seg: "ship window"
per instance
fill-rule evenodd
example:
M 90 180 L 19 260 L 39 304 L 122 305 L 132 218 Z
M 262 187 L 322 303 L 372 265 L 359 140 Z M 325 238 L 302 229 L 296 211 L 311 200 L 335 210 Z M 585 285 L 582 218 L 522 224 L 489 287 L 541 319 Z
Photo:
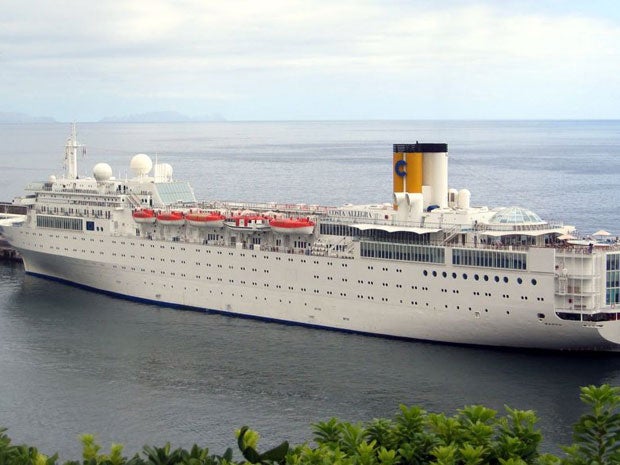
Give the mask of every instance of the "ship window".
M 620 254 L 616 253 L 609 253 L 606 258 L 606 304 L 611 305 L 618 304 L 620 299 Z
M 360 252 L 362 257 L 377 258 L 396 260 L 421 262 L 436 263 L 444 263 L 444 255 L 445 251 L 443 247 L 423 246 L 404 244 L 369 241 L 365 241 L 361 243 Z
M 536 279 L 532 279 L 531 281 L 532 285 L 535 285 L 533 286 L 537 285 L 537 281 Z
M 453 249 L 452 254 L 452 264 L 462 266 L 472 266 L 511 269 L 526 269 L 526 254 L 519 252 L 486 250 L 464 249 Z

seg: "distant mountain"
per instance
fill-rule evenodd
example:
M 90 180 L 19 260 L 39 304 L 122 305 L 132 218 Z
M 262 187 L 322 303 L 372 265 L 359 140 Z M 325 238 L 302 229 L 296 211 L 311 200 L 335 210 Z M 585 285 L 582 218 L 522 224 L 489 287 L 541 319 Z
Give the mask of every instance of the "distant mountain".
M 0 112 L 0 123 L 53 123 L 57 121 L 51 117 L 34 117 L 23 113 L 11 112 Z
M 100 122 L 146 123 L 179 122 L 191 122 L 214 121 L 225 121 L 225 118 L 218 114 L 201 116 L 202 117 L 190 117 L 174 111 L 160 111 L 158 112 L 152 112 L 137 114 L 133 114 L 122 116 L 111 116 L 102 118 Z

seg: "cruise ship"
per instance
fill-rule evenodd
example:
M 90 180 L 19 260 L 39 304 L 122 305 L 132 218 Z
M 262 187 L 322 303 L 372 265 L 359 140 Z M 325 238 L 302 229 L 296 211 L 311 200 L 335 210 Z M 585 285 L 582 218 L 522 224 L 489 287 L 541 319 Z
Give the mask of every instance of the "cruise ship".
M 393 154 L 386 153 L 386 168 L 393 171 L 393 187 L 386 203 L 333 207 L 299 204 L 198 201 L 189 183 L 175 180 L 170 164 L 153 162 L 147 154 L 137 154 L 130 159 L 131 178 L 115 179 L 110 164 L 96 163 L 90 177 L 78 176 L 77 158 L 82 148 L 74 127 L 65 147 L 65 174 L 26 186 L 26 194 L 14 202 L 27 207 L 27 213 L 2 220 L 1 232 L 22 256 L 26 273 L 117 296 L 166 306 L 373 335 L 457 344 L 537 349 L 617 351 L 620 346 L 620 246 L 604 230 L 586 240 L 575 237 L 574 228 L 545 220 L 526 208 L 512 206 L 497 208 L 471 205 L 469 190 L 448 188 L 448 152 L 446 143 L 393 144 Z

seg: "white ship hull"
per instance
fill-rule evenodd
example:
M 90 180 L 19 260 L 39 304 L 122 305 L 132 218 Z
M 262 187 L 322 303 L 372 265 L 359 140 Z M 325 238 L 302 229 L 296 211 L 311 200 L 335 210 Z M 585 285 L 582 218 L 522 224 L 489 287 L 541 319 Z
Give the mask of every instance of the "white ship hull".
M 422 268 L 431 269 L 428 265 L 394 263 L 380 260 L 350 260 L 279 253 L 225 248 L 205 245 L 191 245 L 180 251 L 181 245 L 143 239 L 122 241 L 118 238 L 101 237 L 86 254 L 98 258 L 90 259 L 74 246 L 81 243 L 79 235 L 44 238 L 48 248 L 65 252 L 61 254 L 32 250 L 18 237 L 28 231 L 22 228 L 11 242 L 20 250 L 28 273 L 132 299 L 168 306 L 220 312 L 226 314 L 383 336 L 450 343 L 522 348 L 565 350 L 617 350 L 617 345 L 600 336 L 605 324 L 585 324 L 581 322 L 544 322 L 536 317 L 537 313 L 554 311 L 550 305 L 515 304 L 508 313 L 506 304 L 490 297 L 472 306 L 472 286 L 464 282 L 450 285 L 450 298 L 446 300 L 445 283 L 424 282 L 411 278 L 422 275 Z M 427 295 L 418 297 L 417 305 L 411 301 L 411 282 L 428 288 Z M 372 285 L 357 283 L 367 276 L 368 265 L 382 271 L 383 276 L 376 274 Z M 142 260 L 130 257 L 138 250 L 152 246 L 156 252 Z M 338 279 L 313 282 L 313 276 L 330 276 L 336 266 Z M 170 271 L 170 261 L 185 261 L 187 266 Z M 342 279 L 348 280 L 347 296 L 342 296 Z M 501 289 L 504 293 L 519 292 L 516 287 Z M 494 282 L 487 287 L 494 294 L 498 285 Z M 544 288 L 545 276 L 539 274 L 540 288 Z M 242 272 L 250 269 L 258 270 L 250 274 Z M 532 298 L 536 302 L 535 291 L 530 290 Z M 369 292 L 369 285 L 376 288 Z

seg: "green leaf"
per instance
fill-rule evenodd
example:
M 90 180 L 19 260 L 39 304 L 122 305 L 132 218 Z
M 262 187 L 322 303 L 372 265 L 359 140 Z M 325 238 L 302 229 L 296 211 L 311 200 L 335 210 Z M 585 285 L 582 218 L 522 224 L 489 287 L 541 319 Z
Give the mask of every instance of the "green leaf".
M 260 460 L 262 463 L 267 462 L 273 462 L 282 463 L 284 460 L 289 449 L 289 444 L 286 440 L 279 445 L 271 449 L 260 455 Z

